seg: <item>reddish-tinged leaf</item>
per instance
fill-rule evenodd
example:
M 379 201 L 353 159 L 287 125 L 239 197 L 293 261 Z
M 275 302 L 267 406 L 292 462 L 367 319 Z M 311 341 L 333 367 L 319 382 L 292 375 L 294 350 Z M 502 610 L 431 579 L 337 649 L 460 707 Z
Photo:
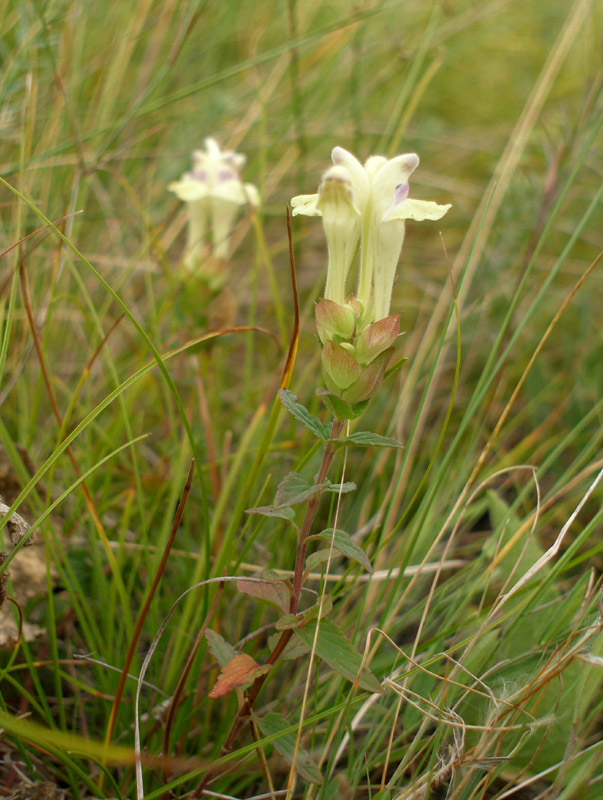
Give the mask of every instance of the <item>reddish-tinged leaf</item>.
M 348 350 L 332 341 L 328 341 L 323 348 L 322 353 L 322 363 L 325 380 L 329 389 L 339 394 L 358 380 L 362 373 L 362 368 L 352 355 Z
M 235 688 L 246 686 L 250 684 L 256 677 L 269 671 L 272 665 L 260 666 L 251 656 L 242 653 L 237 655 L 224 666 L 212 690 L 209 694 L 209 697 L 215 698 L 223 695 Z
M 291 593 L 283 581 L 253 581 L 242 579 L 236 582 L 237 589 L 241 592 L 247 595 L 271 604 L 275 606 L 285 613 L 289 612 Z
M 361 369 L 358 379 L 341 392 L 343 399 L 350 404 L 355 404 L 361 402 L 370 398 L 376 389 L 382 378 L 385 370 L 393 354 L 393 348 L 384 351 L 370 362 L 367 366 Z
M 325 298 L 323 298 L 315 304 L 315 311 L 318 334 L 321 341 L 324 345 L 328 340 L 335 340 L 338 336 L 340 340 L 347 340 L 352 338 L 354 331 L 356 322 L 354 311 L 348 306 L 343 306 Z

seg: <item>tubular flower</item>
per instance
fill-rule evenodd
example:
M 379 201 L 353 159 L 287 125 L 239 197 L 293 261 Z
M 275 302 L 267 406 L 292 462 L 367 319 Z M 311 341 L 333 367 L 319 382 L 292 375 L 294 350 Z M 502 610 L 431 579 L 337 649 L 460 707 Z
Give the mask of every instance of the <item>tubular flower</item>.
M 204 150 L 194 150 L 192 155 L 193 167 L 191 171 L 183 174 L 180 180 L 169 184 L 168 189 L 176 194 L 187 206 L 189 220 L 187 244 L 183 263 L 188 269 L 195 270 L 202 262 L 204 240 L 209 227 L 212 235 L 212 256 L 217 259 L 227 258 L 230 233 L 240 207 L 246 204 L 257 207 L 260 200 L 257 188 L 249 183 L 243 183 L 240 173 L 247 157 L 230 150 L 221 150 L 216 140 L 208 136 L 204 142 Z
M 353 184 L 348 170 L 343 167 L 334 166 L 325 173 L 318 194 L 298 196 L 292 199 L 293 215 L 300 214 L 311 216 L 321 216 L 327 240 L 329 258 L 325 291 L 325 298 L 341 305 L 345 303 L 345 284 L 360 235 L 361 213 L 353 201 Z
M 409 178 L 420 162 L 416 154 L 403 154 L 389 160 L 382 156 L 372 156 L 362 165 L 351 153 L 340 147 L 335 147 L 332 152 L 333 166 L 325 173 L 317 194 L 294 197 L 291 202 L 293 215 L 322 216 L 329 250 L 329 259 L 325 297 L 342 305 L 346 294 L 345 283 L 357 243 L 361 238 L 361 254 L 358 286 L 356 296 L 364 309 L 363 320 L 365 325 L 388 316 L 396 269 L 403 242 L 405 220 L 439 220 L 451 206 L 409 198 Z
M 339 146 L 332 150 L 333 165 L 324 175 L 317 194 L 294 197 L 291 202 L 293 215 L 322 216 L 328 248 L 328 267 L 324 298 L 315 306 L 319 337 L 323 346 L 323 371 L 329 391 L 353 404 L 367 400 L 379 383 L 393 352 L 393 344 L 399 332 L 399 317 L 388 317 L 397 266 L 404 239 L 404 220 L 439 220 L 451 206 L 409 198 L 409 178 L 420 162 L 416 154 L 403 154 L 389 160 L 382 156 L 371 156 L 363 165 L 350 153 Z M 347 295 L 346 282 L 359 240 L 361 245 L 360 264 L 356 295 Z

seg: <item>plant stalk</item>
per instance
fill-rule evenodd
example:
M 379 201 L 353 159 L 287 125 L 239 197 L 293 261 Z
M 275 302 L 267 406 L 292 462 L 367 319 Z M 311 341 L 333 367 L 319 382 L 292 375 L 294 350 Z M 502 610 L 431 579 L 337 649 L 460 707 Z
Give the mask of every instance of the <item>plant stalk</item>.
M 293 614 L 297 614 L 303 583 L 304 568 L 307 548 L 307 543 L 318 508 L 322 492 L 317 492 L 309 500 L 299 534 L 296 553 L 292 594 L 289 611 Z M 239 711 L 228 736 L 221 750 L 221 755 L 228 753 L 231 749 L 242 724 L 251 713 L 253 706 L 266 679 L 270 673 L 266 673 L 257 677 L 246 694 L 245 700 Z M 317 478 L 317 484 L 325 483 L 335 452 L 335 445 L 329 440 L 336 439 L 341 435 L 345 422 L 333 420 L 329 439 L 325 445 L 321 466 Z M 287 644 L 293 636 L 293 630 L 289 629 L 283 632 L 266 662 L 269 666 L 276 664 Z M 204 777 L 191 797 L 199 798 L 211 776 L 211 769 Z

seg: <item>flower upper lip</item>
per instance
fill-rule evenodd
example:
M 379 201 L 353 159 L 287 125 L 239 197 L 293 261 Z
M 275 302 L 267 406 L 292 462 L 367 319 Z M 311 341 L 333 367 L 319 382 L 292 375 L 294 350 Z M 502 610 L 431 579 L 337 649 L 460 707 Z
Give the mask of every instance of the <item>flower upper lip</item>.
M 335 147 L 332 152 L 333 166 L 325 174 L 318 194 L 294 197 L 291 201 L 294 215 L 322 216 L 329 247 L 329 266 L 325 298 L 342 303 L 342 276 L 331 277 L 332 270 L 343 270 L 343 284 L 347 275 L 353 254 L 349 254 L 350 242 L 354 250 L 359 237 L 362 242 L 361 259 L 357 297 L 366 310 L 364 324 L 384 318 L 388 315 L 396 268 L 403 241 L 405 220 L 441 219 L 451 206 L 409 198 L 409 178 L 419 164 L 419 157 L 413 153 L 399 155 L 389 160 L 382 156 L 372 156 L 362 165 L 357 158 L 342 147 Z M 347 229 L 348 247 L 345 255 L 336 255 L 332 251 L 344 238 Z M 341 187 L 345 187 L 349 197 L 346 204 Z M 339 193 L 333 190 L 334 180 L 340 185 Z M 334 229 L 334 219 L 339 214 L 338 230 Z M 333 287 L 338 287 L 337 294 L 333 295 Z M 355 219 L 352 209 L 358 213 Z

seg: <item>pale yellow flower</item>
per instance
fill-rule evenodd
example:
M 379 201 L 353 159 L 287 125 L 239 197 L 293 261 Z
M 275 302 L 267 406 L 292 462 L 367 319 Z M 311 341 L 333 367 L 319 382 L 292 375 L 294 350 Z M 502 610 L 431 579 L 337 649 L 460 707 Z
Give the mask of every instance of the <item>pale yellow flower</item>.
M 329 252 L 325 298 L 341 305 L 345 302 L 347 277 L 357 243 L 361 240 L 361 259 L 356 297 L 364 310 L 362 327 L 388 316 L 396 270 L 404 238 L 404 220 L 439 220 L 451 206 L 409 198 L 409 178 L 420 162 L 416 154 L 403 154 L 389 160 L 382 156 L 372 156 L 362 165 L 351 153 L 340 147 L 335 147 L 332 153 L 333 166 L 325 174 L 317 194 L 294 197 L 291 202 L 294 215 L 322 216 Z
M 222 151 L 215 139 L 207 137 L 204 150 L 197 150 L 192 153 L 193 169 L 183 174 L 180 180 L 169 184 L 168 189 L 176 194 L 187 206 L 189 220 L 187 245 L 183 262 L 189 269 L 195 269 L 202 259 L 205 236 L 211 229 L 213 257 L 223 259 L 227 257 L 230 234 L 240 207 L 248 204 L 257 208 L 260 201 L 259 192 L 253 184 L 243 182 L 240 173 L 247 157 L 230 150 Z

